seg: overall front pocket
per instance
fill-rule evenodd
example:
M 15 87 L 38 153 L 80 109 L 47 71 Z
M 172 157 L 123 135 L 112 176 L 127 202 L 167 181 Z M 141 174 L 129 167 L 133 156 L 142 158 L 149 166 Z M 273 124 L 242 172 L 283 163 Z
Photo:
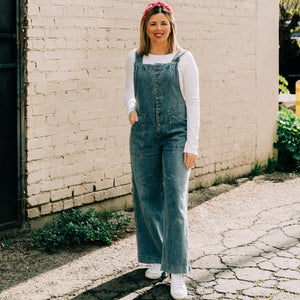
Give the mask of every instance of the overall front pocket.
M 185 112 L 183 117 L 177 110 L 175 106 L 174 108 L 173 107 L 169 112 L 169 124 L 171 129 L 177 128 L 178 127 L 182 127 L 182 126 L 186 127 L 187 123 L 186 114 Z

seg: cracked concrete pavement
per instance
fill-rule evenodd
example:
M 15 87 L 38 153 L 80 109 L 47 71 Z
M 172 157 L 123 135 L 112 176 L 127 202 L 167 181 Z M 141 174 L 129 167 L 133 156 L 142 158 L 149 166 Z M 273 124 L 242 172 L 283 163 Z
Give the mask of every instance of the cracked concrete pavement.
M 243 182 L 238 186 L 221 185 L 210 189 L 225 189 L 219 195 L 189 210 L 190 246 L 190 255 L 193 271 L 185 277 L 189 294 L 187 299 L 270 299 L 274 300 L 293 299 L 300 299 L 300 176 L 292 175 L 282 182 L 274 180 L 270 175 L 257 176 L 251 181 Z M 169 292 L 169 279 L 165 277 L 152 281 L 143 277 L 146 266 L 137 263 L 135 237 L 134 235 L 111 246 L 98 249 L 60 267 L 46 272 L 1 292 L 0 299 L 74 299 L 78 300 L 109 299 L 171 299 Z M 196 191 L 190 194 L 191 199 L 198 196 L 201 191 Z

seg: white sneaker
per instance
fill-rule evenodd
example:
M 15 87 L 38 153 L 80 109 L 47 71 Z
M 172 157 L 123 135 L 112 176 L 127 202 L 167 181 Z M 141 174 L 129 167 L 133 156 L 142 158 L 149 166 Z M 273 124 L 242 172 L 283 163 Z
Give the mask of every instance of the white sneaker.
M 161 264 L 153 264 L 146 270 L 145 274 L 145 278 L 146 277 L 150 279 L 157 279 L 161 277 L 163 273 L 163 271 L 161 271 Z
M 171 296 L 175 299 L 184 299 L 187 295 L 187 289 L 185 284 L 184 279 L 182 274 L 171 274 Z

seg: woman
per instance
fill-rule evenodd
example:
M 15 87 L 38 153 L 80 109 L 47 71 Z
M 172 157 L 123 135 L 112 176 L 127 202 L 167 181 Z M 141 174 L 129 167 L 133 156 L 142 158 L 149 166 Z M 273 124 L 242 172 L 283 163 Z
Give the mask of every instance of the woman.
M 187 212 L 188 184 L 190 169 L 194 166 L 197 155 L 199 124 L 199 103 L 198 70 L 191 53 L 180 48 L 176 40 L 175 24 L 171 8 L 163 2 L 148 4 L 141 21 L 139 49 L 129 52 L 126 63 L 126 84 L 124 94 L 131 126 L 130 147 L 135 215 L 139 262 L 143 263 L 152 264 L 145 274 L 146 278 L 155 279 L 160 278 L 163 272 L 171 273 L 171 296 L 175 299 L 182 299 L 187 295 L 187 291 L 183 275 L 191 271 L 188 255 L 188 235 Z

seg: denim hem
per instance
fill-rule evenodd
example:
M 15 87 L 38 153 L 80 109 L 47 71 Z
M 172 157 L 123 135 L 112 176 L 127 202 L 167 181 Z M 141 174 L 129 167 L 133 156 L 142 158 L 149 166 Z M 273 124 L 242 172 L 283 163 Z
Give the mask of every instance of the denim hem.
M 189 264 L 187 265 L 173 265 L 169 266 L 165 264 L 162 264 L 161 269 L 163 271 L 172 274 L 187 274 L 191 272 L 191 268 Z
M 161 257 L 146 256 L 140 255 L 139 254 L 138 259 L 139 263 L 152 264 L 156 264 L 154 263 L 161 264 Z

